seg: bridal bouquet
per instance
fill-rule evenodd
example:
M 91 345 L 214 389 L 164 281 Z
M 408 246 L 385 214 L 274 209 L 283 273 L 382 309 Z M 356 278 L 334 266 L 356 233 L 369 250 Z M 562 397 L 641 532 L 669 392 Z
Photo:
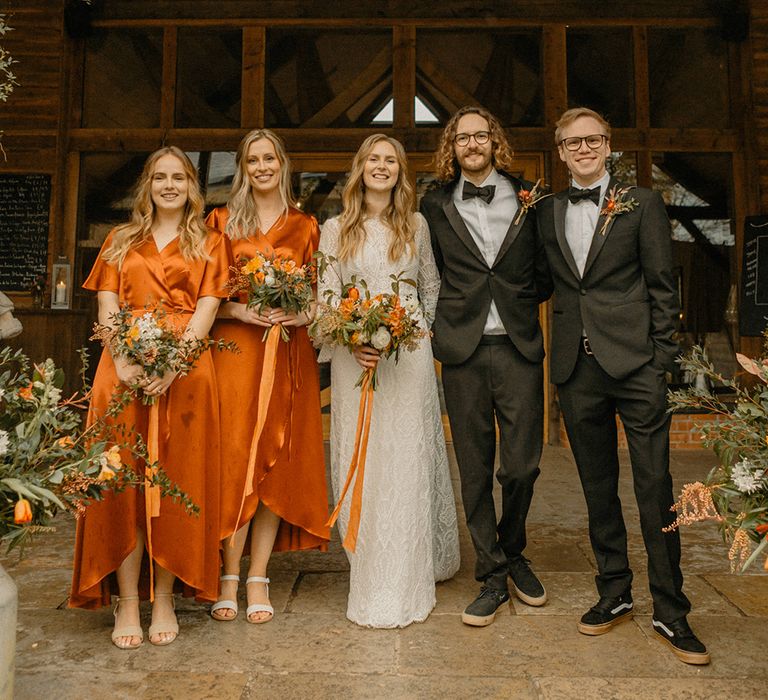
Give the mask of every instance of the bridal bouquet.
M 236 350 L 234 343 L 227 343 L 221 340 L 191 338 L 184 335 L 185 328 L 164 311 L 161 304 L 147 307 L 144 314 L 136 315 L 129 306 L 121 306 L 118 312 L 111 316 L 112 326 L 95 324 L 92 339 L 97 339 L 112 353 L 142 367 L 146 376 L 161 376 L 169 372 L 175 372 L 181 375 L 188 374 L 205 351 L 212 347 L 221 350 Z M 152 405 L 158 397 L 141 393 L 141 400 L 144 405 Z M 136 392 L 140 389 L 136 387 L 132 391 Z
M 313 278 L 311 266 L 301 266 L 296 264 L 294 260 L 273 256 L 268 257 L 259 251 L 255 257 L 242 261 L 238 267 L 232 268 L 234 274 L 227 289 L 233 294 L 242 291 L 247 292 L 247 306 L 260 311 L 265 308 L 281 308 L 287 311 L 296 313 L 307 312 L 314 299 L 312 284 Z M 284 341 L 289 341 L 288 330 L 279 324 L 281 336 Z
M 390 275 L 392 292 L 372 296 L 365 281 L 354 276 L 349 283 L 342 283 L 340 295 L 330 289 L 325 292 L 325 302 L 318 305 L 318 312 L 309 332 L 318 342 L 345 346 L 351 351 L 365 345 L 375 348 L 385 358 L 394 356 L 396 363 L 402 350 L 411 351 L 418 347 L 418 339 L 428 336 L 428 331 L 422 329 L 416 316 L 419 301 L 412 295 L 401 297 L 400 284 L 408 284 L 415 289 L 416 283 L 400 274 Z M 377 386 L 376 368 L 363 370 L 356 384 L 361 387 L 360 404 L 352 458 L 341 494 L 327 525 L 332 526 L 336 521 L 353 479 L 355 483 L 351 501 L 348 527 L 342 545 L 351 552 L 355 551 L 361 515 L 365 460 L 370 430 L 374 392 Z M 323 278 L 329 267 L 337 262 L 336 258 L 317 253 L 319 278 Z
M 679 501 L 672 507 L 678 515 L 671 528 L 706 520 L 717 522 L 725 542 L 730 545 L 729 556 L 732 570 L 746 571 L 760 555 L 768 551 L 768 329 L 765 334 L 765 357 L 755 360 L 737 353 L 737 359 L 745 371 L 756 378 L 754 388 L 741 387 L 733 380 L 720 375 L 707 360 L 701 348 L 697 347 L 681 362 L 683 369 L 696 373 L 703 373 L 706 377 L 731 389 L 736 401 L 726 404 L 706 388 L 690 388 L 670 393 L 669 403 L 672 409 L 699 408 L 716 415 L 717 420 L 700 425 L 704 446 L 714 449 L 719 461 L 704 481 L 684 485 Z M 764 565 L 768 571 L 768 558 Z
M 383 358 L 394 356 L 396 363 L 402 350 L 411 351 L 417 348 L 419 339 L 428 336 L 428 331 L 422 329 L 416 316 L 419 301 L 411 294 L 400 296 L 400 284 L 406 284 L 416 287 L 415 282 L 400 275 L 390 275 L 392 292 L 372 296 L 364 279 L 353 276 L 350 282 L 342 285 L 341 296 L 337 301 L 337 295 L 332 289 L 325 292 L 325 302 L 319 305 L 317 316 L 309 332 L 319 342 L 344 346 L 352 352 L 357 347 L 370 346 L 378 350 Z M 372 389 L 377 389 L 377 370 L 363 370 L 355 386 L 362 386 L 367 377 Z M 323 276 L 328 266 L 337 261 L 333 257 L 320 254 L 319 273 Z
M 147 449 L 141 438 L 131 429 L 113 422 L 123 406 L 116 400 L 86 428 L 81 427 L 82 417 L 87 404 L 87 396 L 62 397 L 63 373 L 50 359 L 34 366 L 21 351 L 4 348 L 0 352 L 0 540 L 7 542 L 9 549 L 21 545 L 32 535 L 52 530 L 48 523 L 58 511 L 68 511 L 80 516 L 90 501 L 98 499 L 104 490 L 117 491 L 144 483 L 146 478 L 124 464 L 121 455 L 131 454 L 133 462 L 147 461 Z M 159 467 L 152 475 L 149 487 L 158 487 L 163 495 L 182 502 L 188 511 L 194 512 L 198 509 Z

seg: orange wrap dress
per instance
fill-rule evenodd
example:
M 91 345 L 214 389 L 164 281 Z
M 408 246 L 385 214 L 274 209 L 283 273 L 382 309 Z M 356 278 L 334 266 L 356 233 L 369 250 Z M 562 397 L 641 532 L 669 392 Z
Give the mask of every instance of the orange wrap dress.
M 265 355 L 264 327 L 246 324 L 234 319 L 218 319 L 214 325 L 211 336 L 237 342 L 242 354 L 218 353 L 213 358 L 219 392 L 222 438 L 221 539 L 229 536 L 252 518 L 260 501 L 282 519 L 273 551 L 299 550 L 316 548 L 325 551 L 330 535 L 326 522 L 328 510 L 317 359 L 306 327 L 289 328 L 290 342 L 278 341 L 274 386 L 256 456 L 252 495 L 248 496 L 238 519 L 245 482 L 250 448 L 257 416 L 258 395 Z M 268 232 L 230 241 L 235 258 L 253 258 L 257 252 L 292 259 L 298 265 L 310 264 L 319 241 L 319 228 L 315 218 L 296 209 L 289 209 L 287 216 L 277 221 Z M 227 219 L 227 208 L 216 208 L 208 217 L 208 225 L 223 232 Z
M 152 519 L 153 560 L 177 576 L 177 589 L 204 602 L 217 599 L 219 568 L 219 542 L 220 436 L 217 393 L 211 351 L 206 351 L 188 375 L 176 378 L 159 401 L 159 462 L 167 474 L 200 508 L 199 515 L 186 514 L 183 506 L 163 497 L 159 516 Z M 227 238 L 212 230 L 207 241 L 208 260 L 184 260 L 176 238 L 159 251 L 152 238 L 128 252 L 120 269 L 101 257 L 112 242 L 110 233 L 84 286 L 87 290 L 116 292 L 121 305 L 129 305 L 137 312 L 163 299 L 163 309 L 182 326 L 186 326 L 201 296 L 224 298 L 232 259 Z M 136 527 L 146 531 L 144 491 L 130 488 L 120 493 L 107 492 L 103 500 L 90 503 L 77 525 L 70 607 L 95 608 L 110 604 L 110 592 L 117 593 L 115 571 L 136 545 Z M 88 419 L 89 423 L 106 409 L 114 390 L 122 390 L 110 352 L 104 350 L 97 368 Z M 136 430 L 147 441 L 149 408 L 135 398 L 114 422 Z M 148 559 L 145 549 L 140 586 L 141 597 L 148 597 Z M 130 465 L 142 473 L 144 465 Z M 130 454 L 121 452 L 125 464 Z

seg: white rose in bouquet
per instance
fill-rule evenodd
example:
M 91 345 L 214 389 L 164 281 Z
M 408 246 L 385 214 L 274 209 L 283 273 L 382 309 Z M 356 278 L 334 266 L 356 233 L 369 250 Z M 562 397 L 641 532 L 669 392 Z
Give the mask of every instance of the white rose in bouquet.
M 373 334 L 370 341 L 372 346 L 376 349 L 381 351 L 387 348 L 391 341 L 391 335 L 385 326 L 380 326 Z

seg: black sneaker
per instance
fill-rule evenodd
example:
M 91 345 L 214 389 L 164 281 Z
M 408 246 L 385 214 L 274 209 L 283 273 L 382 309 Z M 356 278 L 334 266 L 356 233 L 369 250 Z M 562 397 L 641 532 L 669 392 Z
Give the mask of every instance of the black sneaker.
M 547 600 L 547 594 L 542 584 L 529 566 L 530 561 L 521 555 L 510 560 L 508 567 L 509 574 L 513 581 L 515 594 L 521 601 L 531 606 L 541 606 L 545 604 Z
M 696 665 L 705 665 L 710 663 L 710 655 L 705 646 L 695 635 L 688 624 L 687 619 L 683 617 L 673 622 L 663 623 L 653 618 L 652 622 L 653 628 L 659 638 L 668 644 L 677 658 L 686 663 Z
M 578 631 L 583 634 L 594 636 L 604 634 L 623 621 L 633 619 L 633 603 L 631 593 L 628 592 L 618 597 L 601 597 L 598 603 L 583 615 L 578 625 Z
M 481 627 L 489 625 L 494 621 L 497 609 L 510 599 L 509 591 L 494 589 L 483 586 L 479 595 L 465 610 L 462 614 L 462 622 L 468 625 Z

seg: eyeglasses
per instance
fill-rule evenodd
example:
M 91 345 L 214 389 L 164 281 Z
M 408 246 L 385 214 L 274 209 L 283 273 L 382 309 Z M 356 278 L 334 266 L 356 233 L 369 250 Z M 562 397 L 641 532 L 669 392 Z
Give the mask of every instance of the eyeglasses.
M 581 147 L 582 142 L 584 141 L 589 149 L 594 150 L 600 148 L 607 139 L 607 136 L 602 134 L 594 134 L 583 137 L 569 137 L 561 140 L 560 143 L 567 151 L 578 151 Z
M 463 147 L 469 145 L 470 139 L 474 138 L 476 145 L 482 145 L 488 142 L 490 138 L 490 133 L 487 131 L 479 131 L 471 134 L 463 133 L 456 134 L 454 138 L 454 143 L 459 146 Z

